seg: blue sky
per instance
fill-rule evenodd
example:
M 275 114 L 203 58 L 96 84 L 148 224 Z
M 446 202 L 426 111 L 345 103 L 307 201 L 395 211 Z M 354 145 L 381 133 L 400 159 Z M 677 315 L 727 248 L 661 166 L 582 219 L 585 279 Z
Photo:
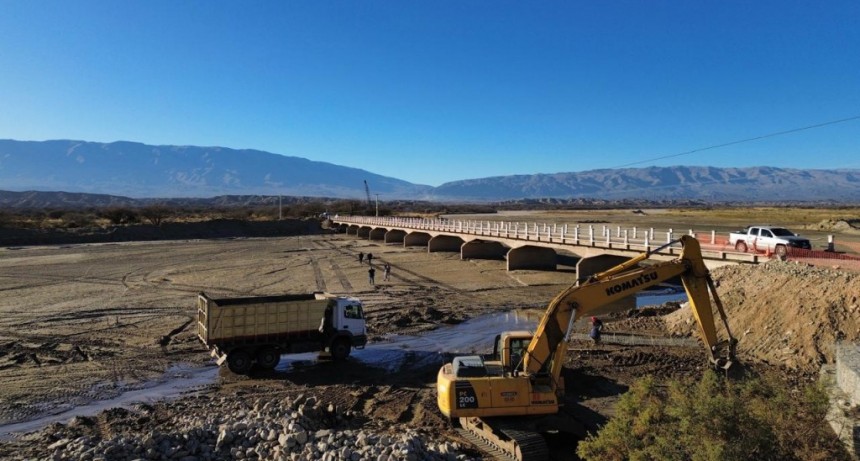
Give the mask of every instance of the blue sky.
M 860 119 L 746 143 L 661 160 L 657 158 L 724 143 L 860 115 L 860 1 L 540 1 L 335 1 L 74 1 L 0 0 L 0 138 L 27 140 L 69 139 L 251 148 L 359 168 L 421 184 L 437 185 L 452 180 L 503 175 L 581 171 L 633 164 L 638 167 L 657 165 L 770 166 L 797 168 L 860 168 Z

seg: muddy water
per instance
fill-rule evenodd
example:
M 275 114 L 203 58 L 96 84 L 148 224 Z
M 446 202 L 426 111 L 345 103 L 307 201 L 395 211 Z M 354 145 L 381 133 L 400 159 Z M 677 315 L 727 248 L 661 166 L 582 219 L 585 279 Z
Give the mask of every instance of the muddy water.
M 676 302 L 681 303 L 685 302 L 689 299 L 682 287 L 676 292 L 661 292 L 649 293 L 647 292 L 636 294 L 636 308 L 647 306 L 661 305 L 667 302 Z
M 446 355 L 486 354 L 492 352 L 495 336 L 503 331 L 516 330 L 535 330 L 540 317 L 531 312 L 509 311 L 503 313 L 481 316 L 453 326 L 445 326 L 420 335 L 388 335 L 381 341 L 370 344 L 363 349 L 353 351 L 349 360 L 359 361 L 368 366 L 385 369 L 392 372 L 401 371 L 407 368 L 419 368 L 435 363 L 441 363 Z M 318 358 L 316 353 L 283 356 L 277 371 L 289 371 L 294 368 L 302 368 L 316 363 Z
M 648 306 L 658 306 L 668 302 L 673 302 L 682 303 L 689 300 L 682 285 L 678 285 L 670 283 L 664 283 L 650 289 L 639 292 L 635 294 L 637 308 Z
M 540 319 L 540 311 L 507 311 L 500 313 L 481 316 L 456 325 L 442 326 L 435 330 L 417 335 L 388 335 L 362 349 L 353 351 L 349 361 L 390 372 L 414 370 L 440 364 L 453 355 L 488 354 L 492 352 L 495 336 L 503 331 L 520 330 L 534 331 Z M 49 415 L 28 421 L 4 425 L 0 425 L 0 440 L 23 433 L 35 431 L 55 422 L 66 422 L 77 416 L 93 416 L 104 410 L 117 407 L 128 408 L 137 403 L 148 403 L 176 398 L 209 387 L 218 381 L 219 368 L 213 365 L 205 367 L 175 366 L 167 371 L 160 379 L 130 388 L 110 399 L 95 401 L 82 406 L 54 408 Z M 288 373 L 301 370 L 306 371 L 321 361 L 318 353 L 283 355 L 275 372 Z M 664 292 L 637 297 L 637 306 L 658 304 L 671 300 L 687 299 L 682 289 L 679 294 Z
M 87 404 L 73 407 L 58 407 L 53 409 L 49 415 L 23 422 L 0 425 L 0 440 L 7 440 L 13 436 L 38 430 L 55 422 L 66 422 L 77 416 L 93 416 L 107 409 L 119 407 L 128 408 L 137 403 L 148 403 L 175 398 L 193 391 L 203 389 L 215 383 L 218 375 L 218 369 L 215 365 L 204 367 L 192 367 L 180 364 L 174 366 L 167 370 L 161 378 L 141 385 L 135 385 L 133 389 L 129 389 L 110 399 L 94 401 Z
M 388 335 L 381 341 L 370 344 L 362 350 L 354 350 L 349 360 L 360 362 L 367 366 L 392 371 L 423 367 L 432 364 L 441 363 L 445 354 L 459 354 L 488 353 L 492 351 L 495 335 L 505 330 L 534 330 L 539 319 L 533 314 L 512 311 L 475 318 L 457 325 L 440 327 L 436 330 L 419 335 Z M 0 440 L 40 429 L 55 422 L 67 422 L 77 416 L 93 416 L 104 410 L 117 407 L 129 408 L 136 403 L 148 403 L 176 398 L 215 384 L 220 370 L 214 365 L 205 367 L 191 367 L 179 365 L 170 369 L 159 379 L 127 390 L 110 399 L 95 401 L 82 406 L 54 408 L 49 415 L 27 421 L 0 426 Z M 290 372 L 312 366 L 320 360 L 317 353 L 283 355 L 276 372 Z

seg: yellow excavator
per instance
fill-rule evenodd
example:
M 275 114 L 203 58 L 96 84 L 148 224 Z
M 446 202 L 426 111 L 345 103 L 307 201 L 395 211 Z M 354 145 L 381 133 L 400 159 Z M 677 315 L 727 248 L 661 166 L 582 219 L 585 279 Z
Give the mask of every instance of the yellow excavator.
M 731 334 L 723 307 L 717 295 L 714 283 L 703 260 L 699 242 L 691 236 L 685 236 L 652 251 L 643 253 L 623 263 L 563 290 L 550 303 L 534 333 L 523 331 L 505 332 L 497 336 L 492 356 L 473 355 L 456 357 L 440 369 L 437 378 L 437 401 L 440 411 L 451 420 L 457 419 L 460 426 L 474 440 L 478 440 L 516 461 L 532 461 L 548 459 L 548 448 L 540 432 L 565 430 L 552 427 L 560 418 L 554 418 L 563 402 L 565 389 L 561 372 L 566 355 L 568 334 L 577 319 L 606 311 L 607 306 L 623 298 L 676 277 L 681 278 L 710 361 L 714 367 L 728 369 L 733 361 L 736 341 Z M 679 258 L 642 267 L 638 263 L 678 241 L 683 245 Z M 718 340 L 715 318 L 709 296 L 709 290 L 726 331 L 726 339 Z

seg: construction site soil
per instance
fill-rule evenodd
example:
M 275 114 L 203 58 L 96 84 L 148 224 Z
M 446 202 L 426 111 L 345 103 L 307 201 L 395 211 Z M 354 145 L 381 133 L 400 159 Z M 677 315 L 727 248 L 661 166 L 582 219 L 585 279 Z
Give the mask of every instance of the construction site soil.
M 393 335 L 420 335 L 489 314 L 526 310 L 538 317 L 549 300 L 576 278 L 572 267 L 553 271 L 506 271 L 503 261 L 461 260 L 458 253 L 427 253 L 426 249 L 384 245 L 344 235 L 305 235 L 289 237 L 88 244 L 0 249 L 0 393 L 0 459 L 41 459 L 54 457 L 58 440 L 83 435 L 105 439 L 119 435 L 134 437 L 171 430 L 190 415 L 216 413 L 231 402 L 309 396 L 356 416 L 342 425 L 396 434 L 413 429 L 434 440 L 458 441 L 463 455 L 479 458 L 481 452 L 460 438 L 436 408 L 434 385 L 437 371 L 447 355 L 404 354 L 393 367 L 351 358 L 345 363 L 303 361 L 269 372 L 240 376 L 216 368 L 195 333 L 196 295 L 200 290 L 215 296 L 243 296 L 322 291 L 359 297 L 366 307 L 371 343 L 384 343 Z M 860 335 L 860 274 L 777 261 L 765 264 L 729 266 L 713 270 L 732 330 L 739 340 L 738 353 L 742 368 L 782 373 L 789 384 L 816 379 L 821 364 L 833 362 L 834 341 L 855 341 Z M 607 341 L 597 346 L 583 339 L 571 339 L 564 372 L 569 403 L 562 410 L 592 432 L 612 416 L 615 402 L 634 380 L 647 374 L 662 379 L 699 376 L 708 366 L 702 346 L 690 340 L 674 346 Z M 606 318 L 605 333 L 646 338 L 696 335 L 688 309 L 667 307 L 615 314 Z M 391 280 L 369 285 L 366 263 L 359 265 L 357 253 L 374 253 L 374 264 L 391 263 Z M 575 439 L 551 440 L 552 460 L 575 460 Z M 193 383 L 170 398 L 147 389 L 182 378 Z M 125 402 L 123 412 L 110 407 L 131 392 L 139 392 L 145 408 Z M 498 331 L 471 331 L 471 336 L 492 338 Z M 92 408 L 73 419 L 64 410 Z M 587 332 L 585 323 L 574 326 L 578 334 Z M 200 382 L 197 370 L 211 371 Z

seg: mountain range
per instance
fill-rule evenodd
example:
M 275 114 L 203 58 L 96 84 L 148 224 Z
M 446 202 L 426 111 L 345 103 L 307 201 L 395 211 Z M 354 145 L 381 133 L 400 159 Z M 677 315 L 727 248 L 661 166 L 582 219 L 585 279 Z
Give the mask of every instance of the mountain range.
M 483 202 L 543 198 L 580 198 L 672 200 L 738 201 L 751 202 L 827 201 L 849 203 L 860 203 L 860 169 L 803 170 L 772 167 L 728 168 L 685 166 L 609 169 L 562 173 L 489 177 L 449 182 L 436 187 L 416 184 L 354 168 L 256 150 L 190 146 L 157 146 L 125 141 L 106 143 L 64 140 L 42 141 L 0 140 L 0 191 L 61 191 L 69 193 L 107 194 L 132 197 L 208 197 L 220 195 L 274 195 L 362 199 L 366 197 L 365 180 L 373 193 L 389 199 Z

